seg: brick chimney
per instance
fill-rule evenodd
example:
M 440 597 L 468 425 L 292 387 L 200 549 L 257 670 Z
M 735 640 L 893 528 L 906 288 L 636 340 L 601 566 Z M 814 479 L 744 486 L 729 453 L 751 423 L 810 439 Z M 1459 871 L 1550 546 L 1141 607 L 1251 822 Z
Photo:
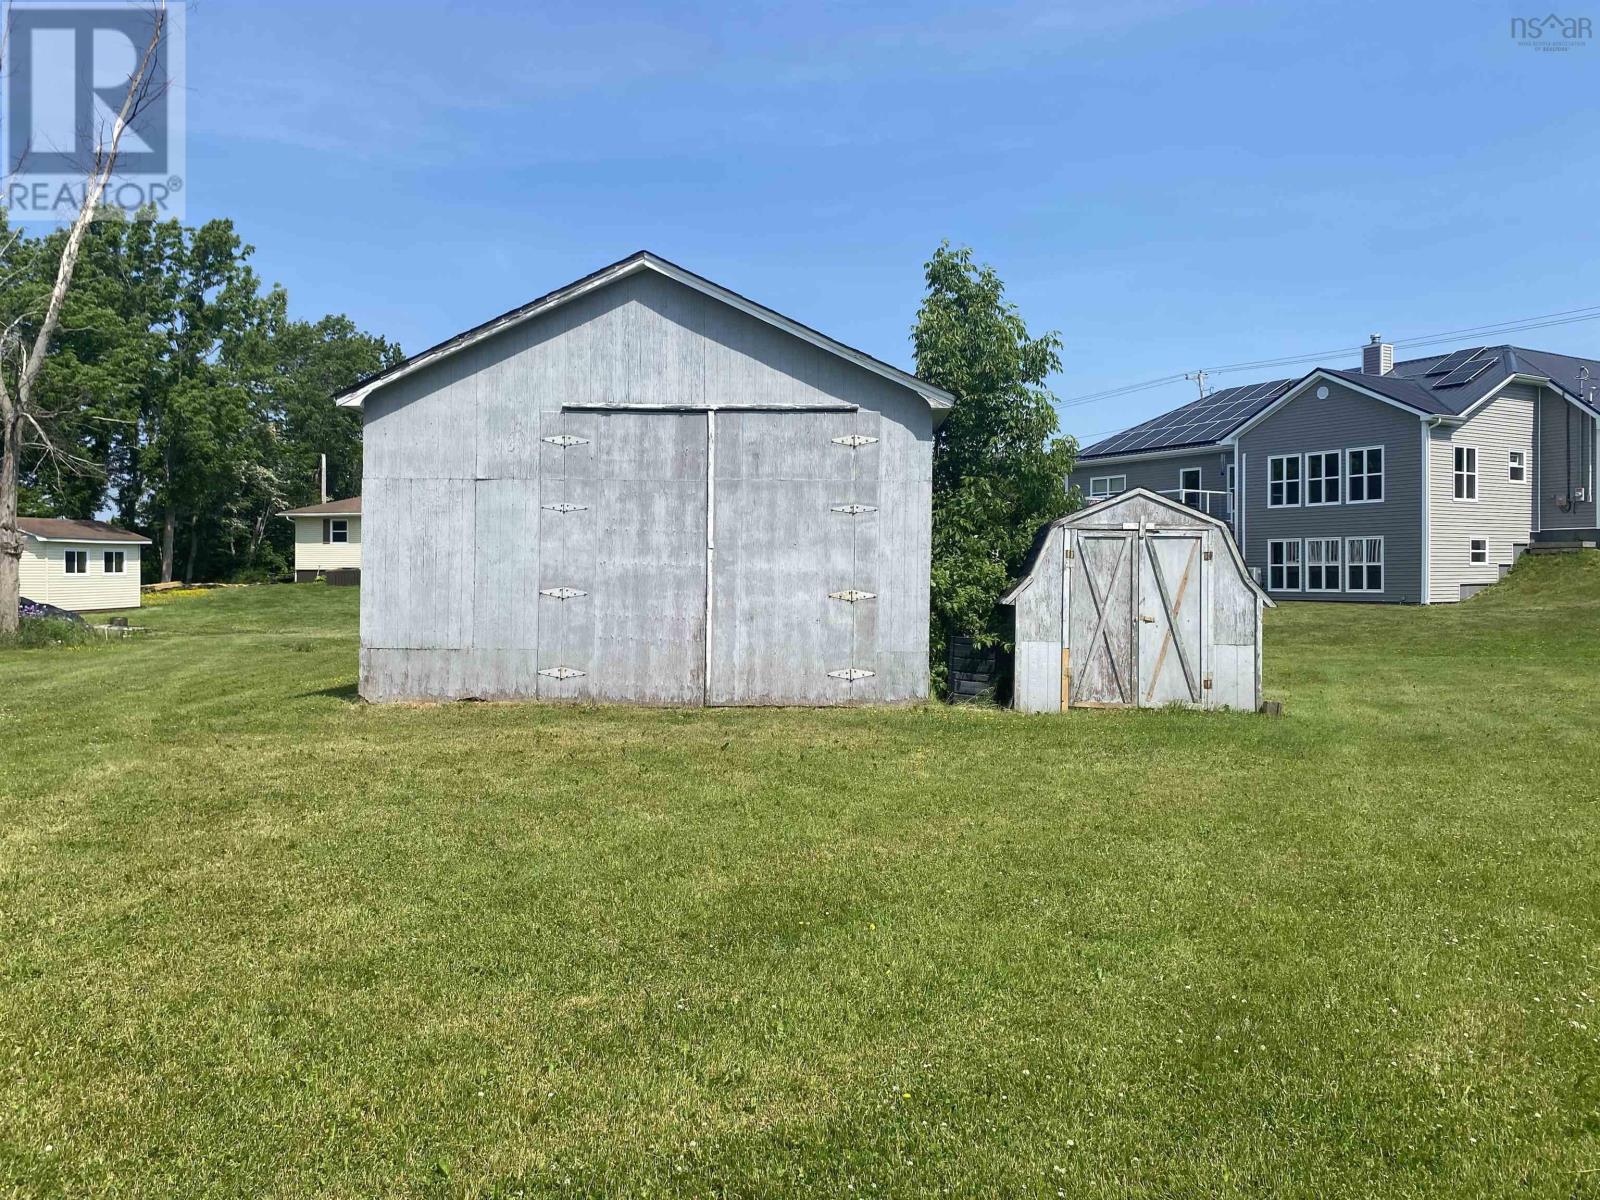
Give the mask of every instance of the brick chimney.
M 1392 372 L 1394 364 L 1394 345 L 1382 341 L 1379 334 L 1372 334 L 1369 343 L 1363 349 L 1362 374 L 1386 375 Z

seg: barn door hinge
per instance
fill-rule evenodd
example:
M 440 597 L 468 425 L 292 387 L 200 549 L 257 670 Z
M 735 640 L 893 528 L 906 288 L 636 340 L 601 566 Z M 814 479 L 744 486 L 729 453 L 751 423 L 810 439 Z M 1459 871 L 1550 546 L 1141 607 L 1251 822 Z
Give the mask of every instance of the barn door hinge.
M 1205 690 L 1211 690 L 1213 687 L 1213 676 L 1208 674 L 1202 677 L 1202 688 Z
M 563 681 L 584 676 L 584 671 L 565 666 L 559 666 L 551 668 L 543 669 L 538 671 L 539 675 Z
M 849 589 L 829 593 L 830 598 L 841 600 L 853 604 L 857 602 L 876 598 L 876 593 L 861 590 Z
M 1203 551 L 1202 557 L 1203 561 L 1213 561 L 1214 556 L 1214 552 L 1210 550 Z
M 574 512 L 587 510 L 588 505 L 566 502 L 542 504 L 540 508 L 563 514 L 568 514 Z
M 857 516 L 877 511 L 875 506 L 856 504 L 831 505 L 831 511 L 853 516 Z
M 540 594 L 563 601 L 588 595 L 586 591 L 570 587 L 562 586 L 539 590 Z
M 589 444 L 589 439 L 572 435 L 561 434 L 541 438 L 544 442 L 552 444 L 562 448 L 568 448 L 581 445 Z
M 852 682 L 874 676 L 875 672 L 867 669 L 852 667 L 827 672 L 829 677 L 848 682 Z
M 865 435 L 853 434 L 830 439 L 833 443 L 852 449 L 857 449 L 864 446 L 876 443 L 879 439 L 875 437 Z
M 1069 547 L 1065 550 L 1064 555 L 1065 559 L 1072 560 L 1075 558 L 1075 550 Z

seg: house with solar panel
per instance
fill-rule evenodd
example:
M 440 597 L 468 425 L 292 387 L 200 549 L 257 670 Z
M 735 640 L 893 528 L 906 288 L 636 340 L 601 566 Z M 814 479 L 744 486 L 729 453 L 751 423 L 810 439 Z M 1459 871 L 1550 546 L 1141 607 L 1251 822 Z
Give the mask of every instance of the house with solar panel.
M 1600 432 L 1600 362 L 1511 346 L 1478 347 L 1396 363 L 1392 346 L 1373 336 L 1359 370 L 1320 366 L 1304 376 L 1221 390 L 1083 449 L 1070 481 L 1089 502 L 1141 486 L 1226 520 L 1259 582 L 1274 598 L 1422 603 L 1456 602 L 1497 581 L 1530 546 L 1596 541 L 1597 436 Z

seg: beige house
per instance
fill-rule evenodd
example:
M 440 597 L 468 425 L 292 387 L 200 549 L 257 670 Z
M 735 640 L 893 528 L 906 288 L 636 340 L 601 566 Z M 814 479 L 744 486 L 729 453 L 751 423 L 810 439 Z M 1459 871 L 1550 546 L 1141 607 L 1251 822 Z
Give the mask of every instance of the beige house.
M 25 539 L 20 565 L 20 593 L 25 599 L 75 612 L 135 608 L 140 606 L 141 548 L 152 543 L 146 538 L 101 521 L 50 518 L 19 518 L 18 527 Z
M 359 574 L 361 563 L 361 497 L 352 497 L 287 511 L 283 515 L 295 523 L 295 582 L 305 582 L 325 577 L 330 571 L 353 570 Z

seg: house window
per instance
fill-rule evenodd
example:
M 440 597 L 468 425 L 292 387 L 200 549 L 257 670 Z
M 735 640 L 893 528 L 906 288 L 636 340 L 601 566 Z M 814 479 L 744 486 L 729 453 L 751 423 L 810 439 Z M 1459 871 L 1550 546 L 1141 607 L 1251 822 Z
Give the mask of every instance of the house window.
M 1090 498 L 1096 500 L 1104 499 L 1119 494 L 1126 489 L 1126 475 L 1121 475 L 1092 477 L 1090 485 Z
M 1268 542 L 1268 590 L 1277 592 L 1300 591 L 1302 587 L 1301 570 L 1302 543 L 1298 540 L 1273 540 Z
M 1294 507 L 1301 505 L 1301 473 L 1302 461 L 1299 455 L 1269 457 L 1269 482 L 1268 507 Z
M 66 574 L 87 574 L 87 550 L 72 550 L 64 551 L 64 565 Z
M 106 574 L 125 574 L 125 551 L 105 551 L 103 558 L 103 569 Z
M 1306 590 L 1312 592 L 1335 592 L 1341 589 L 1341 538 L 1312 538 L 1305 541 L 1306 563 Z
M 324 544 L 348 543 L 348 520 L 324 518 L 322 524 L 322 540 Z
M 1477 448 L 1469 446 L 1456 446 L 1454 452 L 1454 495 L 1457 500 L 1475 501 L 1477 497 Z
M 1510 451 L 1508 457 L 1508 479 L 1515 481 L 1525 480 L 1525 451 Z
M 1339 504 L 1340 500 L 1340 453 L 1330 452 L 1308 454 L 1305 459 L 1306 493 L 1307 506 Z
M 1182 468 L 1179 473 L 1180 502 L 1198 508 L 1203 505 L 1202 484 L 1202 468 Z
M 1476 538 L 1470 540 L 1469 549 L 1469 563 L 1474 564 L 1487 564 L 1487 540 Z
M 1366 447 L 1347 450 L 1347 504 L 1381 502 L 1384 497 L 1384 447 Z
M 1382 538 L 1350 538 L 1347 542 L 1347 591 L 1375 593 L 1384 591 L 1384 551 Z

